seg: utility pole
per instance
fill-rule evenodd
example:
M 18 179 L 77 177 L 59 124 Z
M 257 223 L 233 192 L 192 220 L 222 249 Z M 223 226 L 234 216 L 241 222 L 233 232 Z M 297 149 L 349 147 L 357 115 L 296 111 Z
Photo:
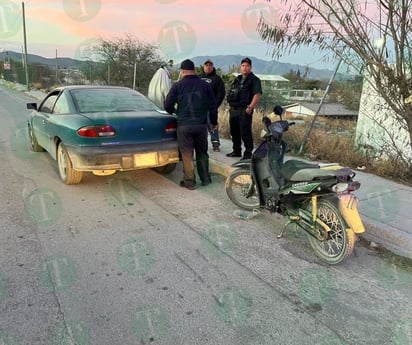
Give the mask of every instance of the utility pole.
M 55 79 L 56 77 L 56 84 L 60 83 L 59 82 L 59 74 L 58 57 L 58 51 L 56 48 L 55 53 L 55 63 L 56 75 Z
M 134 75 L 133 80 L 133 90 L 135 90 L 136 82 L 136 71 L 137 65 L 135 61 L 134 66 L 134 70 L 133 77 Z
M 330 87 L 333 82 L 338 71 L 343 61 L 343 57 L 341 57 L 331 77 L 323 95 L 321 99 L 320 103 L 311 123 L 306 132 L 304 138 L 302 142 L 299 151 L 300 155 L 303 151 L 308 139 L 315 122 L 322 106 L 329 91 Z
M 26 34 L 25 15 L 25 9 L 24 2 L 22 2 L 22 11 L 23 25 L 24 45 L 24 62 L 26 81 L 27 91 L 30 91 L 29 80 L 28 66 L 27 51 L 27 41 Z

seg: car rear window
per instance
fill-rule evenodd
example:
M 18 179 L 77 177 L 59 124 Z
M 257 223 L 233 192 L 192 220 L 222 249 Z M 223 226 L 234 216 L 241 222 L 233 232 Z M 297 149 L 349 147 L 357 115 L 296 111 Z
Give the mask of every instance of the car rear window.
M 141 94 L 132 90 L 124 89 L 116 89 L 80 89 L 71 91 L 74 100 L 78 105 L 80 113 L 103 112 L 117 112 L 140 111 L 145 111 L 160 110 L 157 106 Z

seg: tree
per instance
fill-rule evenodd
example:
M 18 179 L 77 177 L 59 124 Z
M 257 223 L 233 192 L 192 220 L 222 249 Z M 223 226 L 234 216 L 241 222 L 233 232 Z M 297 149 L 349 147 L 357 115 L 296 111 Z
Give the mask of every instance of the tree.
M 151 79 L 158 68 L 168 64 L 161 58 L 156 46 L 140 40 L 131 34 L 126 34 L 125 37 L 119 37 L 112 40 L 99 39 L 98 43 L 94 45 L 90 51 L 93 56 L 98 56 L 100 68 L 95 71 L 100 74 L 100 78 L 109 84 L 121 86 L 133 87 L 134 75 L 134 71 L 136 66 L 136 89 L 144 94 L 147 94 L 147 90 Z M 101 66 L 105 66 L 103 70 Z
M 412 151 L 412 108 L 404 102 L 412 93 L 412 81 L 411 77 L 412 63 L 412 0 L 304 0 L 293 2 L 286 0 L 280 0 L 282 5 L 281 14 L 277 23 L 268 23 L 262 16 L 257 29 L 263 40 L 274 45 L 273 56 L 278 57 L 284 54 L 294 52 L 299 48 L 304 46 L 313 48 L 328 55 L 342 60 L 357 71 L 363 71 L 377 93 L 391 110 L 395 121 L 409 136 L 409 144 Z M 404 156 L 400 158 L 407 164 L 411 165 L 410 158 Z

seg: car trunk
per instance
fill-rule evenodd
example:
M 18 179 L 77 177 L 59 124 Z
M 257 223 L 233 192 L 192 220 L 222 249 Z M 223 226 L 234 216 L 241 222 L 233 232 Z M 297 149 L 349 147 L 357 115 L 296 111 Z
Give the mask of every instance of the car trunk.
M 176 131 L 172 130 L 167 132 L 166 129 L 172 123 L 176 121 L 175 116 L 159 113 L 155 111 L 141 112 L 126 112 L 90 113 L 85 115 L 97 125 L 109 125 L 116 131 L 116 135 L 113 137 L 99 138 L 99 142 L 106 144 L 120 142 L 123 144 L 129 144 L 157 142 L 163 140 L 174 140 L 176 137 Z

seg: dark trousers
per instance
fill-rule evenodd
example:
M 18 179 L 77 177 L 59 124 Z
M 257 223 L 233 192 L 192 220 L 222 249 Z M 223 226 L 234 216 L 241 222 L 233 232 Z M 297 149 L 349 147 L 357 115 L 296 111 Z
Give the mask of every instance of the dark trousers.
M 213 131 L 211 128 L 211 126 L 209 114 L 208 113 L 207 121 L 207 125 L 208 131 L 210 135 L 211 139 L 211 143 L 213 148 L 221 146 L 220 145 L 219 130 L 217 129 Z
M 195 152 L 196 158 L 196 165 L 198 174 L 202 182 L 209 182 L 210 178 L 209 169 L 208 142 L 208 135 L 207 124 L 202 125 L 178 125 L 177 130 L 177 137 L 179 148 L 181 154 L 183 166 L 183 181 L 187 184 L 194 185 L 196 181 L 195 177 L 193 157 Z
M 242 153 L 241 146 L 242 140 L 245 147 L 244 155 L 248 155 L 250 156 L 253 150 L 252 122 L 253 114 L 247 114 L 245 108 L 243 109 L 230 109 L 230 119 L 229 117 L 230 130 L 233 146 L 233 152 L 240 154 Z

